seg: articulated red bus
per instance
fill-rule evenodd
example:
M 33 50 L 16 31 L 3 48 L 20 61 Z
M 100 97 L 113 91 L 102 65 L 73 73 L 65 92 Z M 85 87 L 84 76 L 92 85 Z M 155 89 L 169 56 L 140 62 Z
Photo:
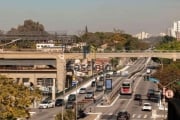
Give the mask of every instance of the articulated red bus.
M 132 95 L 133 93 L 133 81 L 131 79 L 127 79 L 123 81 L 121 85 L 120 92 L 121 95 Z

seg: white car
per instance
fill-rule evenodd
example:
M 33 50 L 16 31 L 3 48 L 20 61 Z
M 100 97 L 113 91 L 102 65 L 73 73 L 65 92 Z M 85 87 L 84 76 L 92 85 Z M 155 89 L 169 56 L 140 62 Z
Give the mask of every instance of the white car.
M 80 94 L 85 94 L 86 92 L 86 88 L 80 88 L 79 93 Z
M 42 107 L 42 109 L 51 108 L 55 107 L 55 102 L 51 100 L 47 101 L 42 101 L 39 105 L 40 110 Z
M 150 103 L 144 103 L 142 109 L 142 111 L 146 111 L 144 110 L 151 111 L 152 109 L 152 107 Z
M 148 74 L 152 73 L 151 72 L 151 69 L 147 69 L 146 72 Z

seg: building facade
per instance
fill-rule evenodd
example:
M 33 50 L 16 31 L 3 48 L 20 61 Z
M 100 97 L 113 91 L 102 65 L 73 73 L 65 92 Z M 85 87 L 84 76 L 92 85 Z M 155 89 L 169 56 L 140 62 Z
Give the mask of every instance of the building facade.
M 177 22 L 174 22 L 172 27 L 168 30 L 169 36 L 171 36 L 177 39 L 178 40 L 180 40 L 180 21 L 175 21 Z

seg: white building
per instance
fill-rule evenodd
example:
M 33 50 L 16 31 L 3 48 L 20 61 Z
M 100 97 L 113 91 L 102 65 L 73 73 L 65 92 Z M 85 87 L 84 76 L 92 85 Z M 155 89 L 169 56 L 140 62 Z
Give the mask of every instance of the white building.
M 162 33 L 162 31 L 159 35 L 163 37 L 164 36 L 166 36 L 166 33 Z
M 149 38 L 150 36 L 150 34 L 145 32 L 141 32 L 133 36 L 136 37 L 137 37 L 137 38 L 142 40 L 146 38 Z
M 169 36 L 176 37 L 174 38 L 180 39 L 180 21 L 177 21 L 173 23 L 173 25 L 168 31 Z

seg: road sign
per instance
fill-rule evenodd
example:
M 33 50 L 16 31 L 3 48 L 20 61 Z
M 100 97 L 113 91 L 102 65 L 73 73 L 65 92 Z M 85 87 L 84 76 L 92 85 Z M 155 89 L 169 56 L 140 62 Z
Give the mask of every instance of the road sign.
M 166 90 L 165 94 L 167 98 L 172 98 L 174 95 L 173 91 L 171 90 Z

